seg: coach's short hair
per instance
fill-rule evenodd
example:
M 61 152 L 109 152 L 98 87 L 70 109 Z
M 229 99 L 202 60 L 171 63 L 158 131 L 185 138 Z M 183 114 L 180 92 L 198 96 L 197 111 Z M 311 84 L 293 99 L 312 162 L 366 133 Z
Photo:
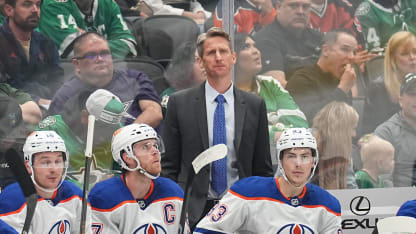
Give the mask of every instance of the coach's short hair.
M 106 39 L 103 36 L 96 32 L 88 32 L 84 33 L 79 36 L 73 41 L 73 45 L 74 57 L 76 57 L 81 53 L 80 48 L 82 43 L 88 39 L 93 36 L 95 36 L 103 40 L 108 43 Z
M 207 32 L 200 35 L 199 36 L 197 40 L 197 48 L 199 56 L 200 56 L 202 59 L 204 50 L 203 45 L 206 39 L 214 37 L 221 37 L 227 40 L 229 45 L 230 50 L 232 51 L 232 45 L 230 36 L 224 31 L 221 28 L 217 27 L 211 27 Z

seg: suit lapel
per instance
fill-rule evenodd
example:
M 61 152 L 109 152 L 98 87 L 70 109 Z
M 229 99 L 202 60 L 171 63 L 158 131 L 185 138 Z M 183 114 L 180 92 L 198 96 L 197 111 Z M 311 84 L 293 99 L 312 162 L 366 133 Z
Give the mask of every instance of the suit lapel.
M 195 89 L 196 92 L 194 97 L 194 101 L 193 105 L 195 105 L 196 114 L 200 133 L 204 149 L 210 148 L 209 147 L 208 133 L 207 118 L 206 106 L 205 91 L 205 81 L 204 83 L 200 85 L 197 89 Z
M 234 97 L 235 124 L 235 128 L 234 145 L 237 158 L 240 153 L 239 150 L 244 124 L 246 112 L 246 107 L 244 98 L 242 94 L 242 91 L 237 88 L 234 86 Z

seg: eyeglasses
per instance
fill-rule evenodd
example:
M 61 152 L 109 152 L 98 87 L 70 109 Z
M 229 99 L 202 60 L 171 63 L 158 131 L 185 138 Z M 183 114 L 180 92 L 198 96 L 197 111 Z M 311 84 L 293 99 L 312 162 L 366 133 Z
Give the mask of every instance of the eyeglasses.
M 156 142 L 148 142 L 140 144 L 140 143 L 134 145 L 134 148 L 140 151 L 141 152 L 146 154 L 151 153 L 153 148 L 155 148 L 159 153 L 159 144 Z
M 64 168 L 65 166 L 65 162 L 63 160 L 59 160 L 55 161 L 54 162 L 49 160 L 44 160 L 46 161 L 40 161 L 34 164 L 33 167 L 36 168 Z
M 98 59 L 98 57 L 100 57 L 104 60 L 109 60 L 107 59 L 111 58 L 111 52 L 107 50 L 104 50 L 99 53 L 93 52 L 89 52 L 84 55 L 85 56 L 76 57 L 72 58 L 78 60 L 87 59 L 91 61 L 94 61 Z

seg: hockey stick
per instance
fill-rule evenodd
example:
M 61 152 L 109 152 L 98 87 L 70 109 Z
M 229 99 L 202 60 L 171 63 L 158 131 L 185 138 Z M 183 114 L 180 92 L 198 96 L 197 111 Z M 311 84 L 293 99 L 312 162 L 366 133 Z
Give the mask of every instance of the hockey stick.
M 85 233 L 86 217 L 87 211 L 88 197 L 89 181 L 90 173 L 90 169 L 92 158 L 92 152 L 93 140 L 94 132 L 95 116 L 93 115 L 89 115 L 88 118 L 88 126 L 87 137 L 85 155 L 85 160 L 84 179 L 83 188 L 82 207 L 81 214 L 80 233 L 83 234 Z
M 36 190 L 28 172 L 24 165 L 18 152 L 15 149 L 11 148 L 6 151 L 5 158 L 17 180 L 22 190 L 26 200 L 27 207 L 26 216 L 22 230 L 22 234 L 27 234 L 29 230 L 32 219 L 34 215 L 35 210 L 38 198 Z
M 192 183 L 194 178 L 199 172 L 202 168 L 208 165 L 214 161 L 221 159 L 225 157 L 227 153 L 227 148 L 225 144 L 219 144 L 211 147 L 207 149 L 198 155 L 192 162 L 192 166 L 189 171 L 186 183 L 184 192 L 185 192 L 180 218 L 179 234 L 183 234 L 185 225 L 186 216 L 186 212 L 189 205 L 189 199 L 191 191 Z

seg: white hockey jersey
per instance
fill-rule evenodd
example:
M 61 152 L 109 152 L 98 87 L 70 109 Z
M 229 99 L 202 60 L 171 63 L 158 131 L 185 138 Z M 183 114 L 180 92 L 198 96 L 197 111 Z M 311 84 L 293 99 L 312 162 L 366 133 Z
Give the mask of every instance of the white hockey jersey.
M 118 176 L 98 183 L 93 187 L 89 195 L 89 199 L 92 209 L 92 216 L 93 222 L 92 226 L 94 234 L 103 234 L 126 233 L 145 234 L 156 233 L 160 234 L 171 233 L 178 233 L 179 223 L 184 193 L 180 187 L 170 179 L 160 177 L 151 181 L 151 189 L 144 199 L 135 200 L 130 191 L 125 184 L 123 176 Z M 190 231 L 187 226 L 185 234 Z
M 319 187 L 308 183 L 300 196 L 290 198 L 286 197 L 280 192 L 278 178 L 266 177 L 248 177 L 235 183 L 221 200 L 199 223 L 193 233 L 259 233 L 266 234 L 271 233 L 288 234 L 299 233 L 308 234 L 329 233 L 333 234 L 342 233 L 341 226 L 341 208 L 338 200 L 326 191 Z
M 45 199 L 39 197 L 29 231 L 29 233 L 37 234 L 42 233 L 76 234 L 80 233 L 81 212 L 82 202 L 82 191 L 76 186 L 70 182 L 64 181 L 57 191 L 55 193 L 52 199 Z M 0 194 L 0 219 L 13 228 L 19 233 L 22 231 L 26 214 L 26 203 L 24 195 L 18 183 L 14 183 L 6 187 Z M 87 223 L 86 227 L 89 227 L 91 219 L 87 219 Z M 86 233 L 91 233 L 91 228 L 86 228 Z

